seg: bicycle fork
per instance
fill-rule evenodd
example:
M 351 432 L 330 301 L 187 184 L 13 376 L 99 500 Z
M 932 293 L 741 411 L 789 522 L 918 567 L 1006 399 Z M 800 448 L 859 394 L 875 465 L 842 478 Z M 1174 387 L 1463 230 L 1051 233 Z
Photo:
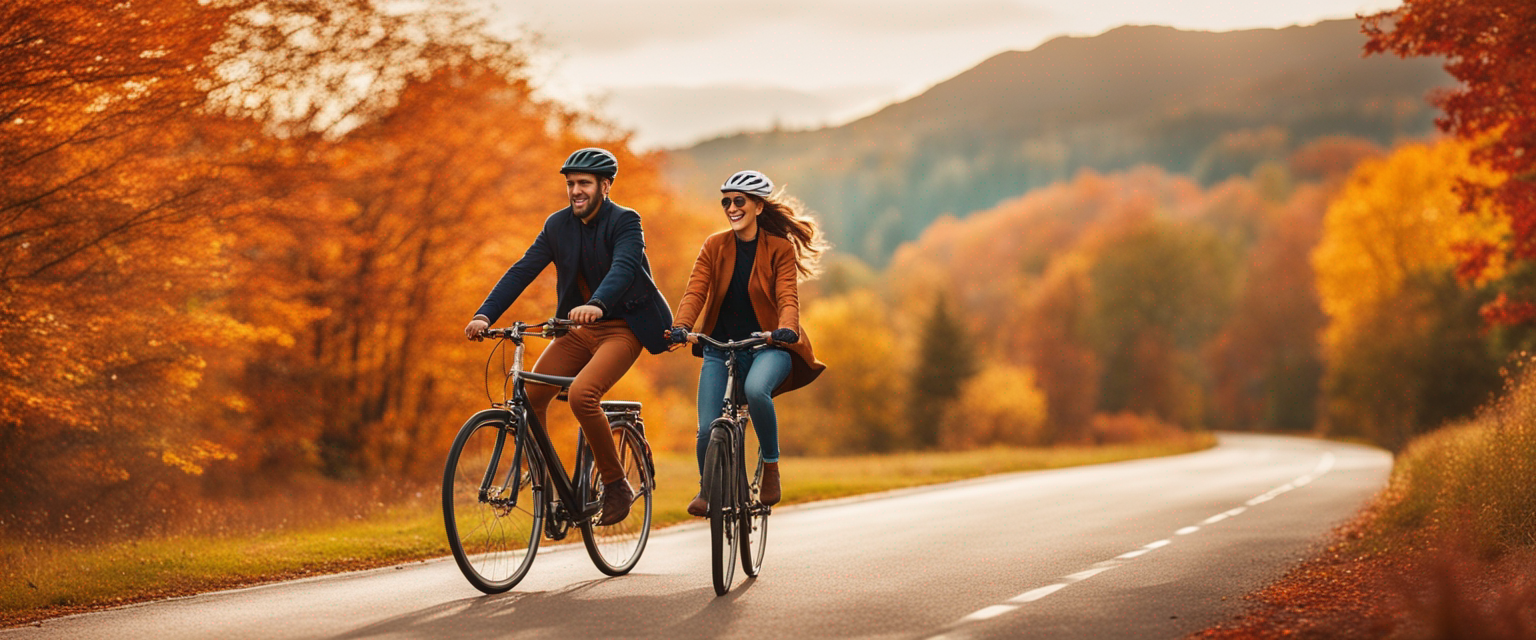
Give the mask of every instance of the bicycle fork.
M 520 471 L 525 448 L 521 445 L 524 437 L 523 430 L 517 427 L 519 423 L 517 412 L 504 428 L 499 429 L 486 470 L 479 488 L 478 495 L 479 502 L 492 504 L 500 507 L 513 508 L 517 507 L 517 498 L 523 478 Z M 513 434 L 513 458 L 501 485 L 494 485 L 498 470 L 498 465 L 505 447 L 509 429 Z M 496 497 L 506 491 L 511 497 L 504 502 Z M 492 493 L 493 485 L 497 491 Z

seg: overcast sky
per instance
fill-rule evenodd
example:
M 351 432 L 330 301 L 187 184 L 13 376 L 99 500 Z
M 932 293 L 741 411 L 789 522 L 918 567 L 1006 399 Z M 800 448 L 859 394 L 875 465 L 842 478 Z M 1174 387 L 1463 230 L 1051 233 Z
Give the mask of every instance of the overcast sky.
M 542 35 L 534 72 L 548 94 L 569 101 L 614 95 L 615 89 L 645 87 L 723 87 L 787 89 L 810 93 L 873 87 L 880 103 L 911 96 L 1002 51 L 1030 49 L 1056 35 L 1094 35 L 1124 24 L 1159 24 L 1191 29 L 1225 30 L 1307 24 L 1395 7 L 1400 0 L 840 0 L 588 0 L 554 3 L 543 0 L 468 0 L 486 13 L 494 31 L 513 38 L 526 31 Z M 852 114 L 827 114 L 830 121 Z M 628 122 L 642 131 L 645 123 Z

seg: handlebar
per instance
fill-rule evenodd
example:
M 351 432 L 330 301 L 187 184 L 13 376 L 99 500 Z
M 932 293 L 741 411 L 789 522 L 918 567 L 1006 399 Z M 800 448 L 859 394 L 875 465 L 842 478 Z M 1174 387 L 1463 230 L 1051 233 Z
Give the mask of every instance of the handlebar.
M 706 334 L 689 332 L 688 337 L 695 338 L 722 350 L 731 350 L 742 349 L 767 344 L 768 333 L 764 332 L 754 332 L 750 338 L 741 340 L 725 342 L 718 341 Z
M 488 329 L 480 333 L 480 338 L 501 338 L 517 340 L 527 336 L 554 338 L 567 333 L 572 329 L 583 325 L 567 319 L 557 318 L 551 318 L 542 322 L 534 324 L 529 324 L 521 322 L 514 322 L 513 326 L 494 329 Z M 539 331 L 529 331 L 535 329 Z

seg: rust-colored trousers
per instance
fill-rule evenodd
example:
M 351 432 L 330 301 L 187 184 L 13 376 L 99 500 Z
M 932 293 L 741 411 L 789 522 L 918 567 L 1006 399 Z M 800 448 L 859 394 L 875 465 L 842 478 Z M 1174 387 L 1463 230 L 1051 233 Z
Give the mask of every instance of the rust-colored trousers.
M 555 339 L 540 356 L 533 369 L 537 373 L 561 376 L 574 376 L 575 380 L 568 397 L 572 413 L 578 421 L 594 455 L 594 462 L 603 483 L 612 483 L 624 477 L 609 423 L 600 406 L 603 395 L 625 374 L 638 358 L 642 347 L 626 322 L 621 319 L 613 319 L 574 329 L 565 335 Z M 547 408 L 559 390 L 552 386 L 529 382 L 526 387 L 528 398 L 541 423 L 547 425 Z

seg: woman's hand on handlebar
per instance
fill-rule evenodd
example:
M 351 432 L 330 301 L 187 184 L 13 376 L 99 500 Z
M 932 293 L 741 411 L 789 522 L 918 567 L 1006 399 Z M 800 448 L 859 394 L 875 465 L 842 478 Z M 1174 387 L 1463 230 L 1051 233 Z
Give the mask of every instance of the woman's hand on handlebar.
M 684 327 L 680 326 L 676 326 L 666 331 L 666 336 L 669 343 L 677 344 L 688 343 L 697 344 L 697 338 Z
M 764 334 L 768 339 L 769 344 L 792 344 L 798 342 L 799 336 L 793 329 L 785 328 L 774 329 L 771 333 Z

